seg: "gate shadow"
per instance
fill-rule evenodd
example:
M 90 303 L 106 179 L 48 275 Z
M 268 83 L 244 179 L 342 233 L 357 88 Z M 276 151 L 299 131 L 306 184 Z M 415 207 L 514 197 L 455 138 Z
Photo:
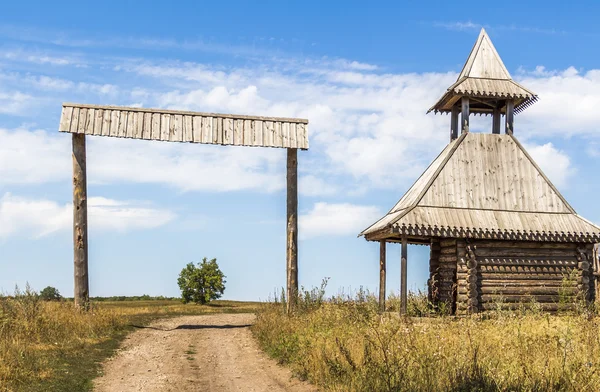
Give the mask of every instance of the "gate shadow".
M 150 326 L 136 325 L 131 324 L 130 326 L 134 328 L 143 329 L 151 329 L 161 331 L 186 330 L 191 330 L 214 329 L 231 329 L 246 328 L 251 326 L 251 324 L 232 325 L 228 324 L 222 325 L 205 325 L 201 324 L 197 325 L 187 325 L 189 324 L 180 325 L 174 328 L 163 328 Z

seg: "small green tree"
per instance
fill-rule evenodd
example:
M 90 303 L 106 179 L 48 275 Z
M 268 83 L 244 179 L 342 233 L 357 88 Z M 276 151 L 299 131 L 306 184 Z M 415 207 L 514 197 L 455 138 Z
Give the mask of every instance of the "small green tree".
M 225 276 L 219 267 L 215 258 L 208 260 L 205 257 L 197 266 L 192 263 L 187 264 L 179 274 L 178 283 L 181 293 L 182 299 L 184 303 L 193 302 L 200 304 L 205 304 L 213 300 L 221 297 L 225 289 Z
M 49 301 L 58 301 L 62 299 L 62 297 L 57 289 L 53 287 L 49 286 L 48 286 L 42 290 L 39 295 L 42 300 Z

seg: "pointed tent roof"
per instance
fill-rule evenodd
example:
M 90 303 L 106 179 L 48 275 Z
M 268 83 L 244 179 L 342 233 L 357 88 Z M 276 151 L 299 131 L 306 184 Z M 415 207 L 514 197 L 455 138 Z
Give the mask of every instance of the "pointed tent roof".
M 361 233 L 368 240 L 392 239 L 404 234 L 412 237 L 425 239 L 429 237 L 482 238 L 551 241 L 600 242 L 600 228 L 579 216 L 542 172 L 514 136 L 493 134 L 465 133 L 449 144 L 388 214 Z
M 440 100 L 427 111 L 444 112 L 450 112 L 461 96 L 469 96 L 482 98 L 515 99 L 515 112 L 520 112 L 537 100 L 537 95 L 513 80 L 497 52 L 486 31 L 482 28 L 478 38 L 456 82 L 450 86 Z M 493 109 L 479 110 L 473 107 L 472 112 L 488 113 Z

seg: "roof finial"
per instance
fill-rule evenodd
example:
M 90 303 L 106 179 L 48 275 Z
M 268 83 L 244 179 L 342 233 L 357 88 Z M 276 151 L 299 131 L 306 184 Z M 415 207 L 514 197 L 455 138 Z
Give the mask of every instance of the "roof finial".
M 479 103 L 471 105 L 470 112 L 474 114 L 493 114 L 494 108 L 498 108 L 505 113 L 505 100 L 513 100 L 516 113 L 520 112 L 537 100 L 537 95 L 514 81 L 501 59 L 483 26 L 471 52 L 456 81 L 446 92 L 442 97 L 429 111 L 449 113 L 462 97 L 474 97 Z

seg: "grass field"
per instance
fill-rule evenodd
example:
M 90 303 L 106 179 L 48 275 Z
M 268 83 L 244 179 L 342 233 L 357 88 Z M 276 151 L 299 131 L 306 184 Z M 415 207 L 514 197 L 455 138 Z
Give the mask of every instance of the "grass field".
M 215 301 L 209 305 L 184 304 L 176 300 L 118 301 L 93 302 L 90 312 L 82 312 L 74 309 L 72 302 L 43 302 L 34 293 L 26 292 L 12 298 L 0 297 L 0 391 L 91 391 L 92 384 L 91 380 L 99 374 L 101 362 L 112 354 L 127 333 L 158 318 L 177 316 L 226 312 L 251 312 L 257 309 L 257 303 L 226 301 Z
M 357 298 L 324 300 L 318 296 L 308 295 L 300 301 L 300 311 L 292 317 L 286 316 L 281 303 L 262 307 L 258 314 L 253 330 L 263 349 L 280 362 L 287 365 L 302 379 L 307 379 L 327 391 L 528 391 L 600 391 L 600 318 L 586 309 L 561 315 L 552 315 L 533 310 L 523 309 L 517 312 L 495 311 L 471 317 L 400 317 L 396 311 L 379 315 L 374 297 L 361 295 Z M 409 305 L 412 315 L 421 314 L 427 299 L 414 294 Z

